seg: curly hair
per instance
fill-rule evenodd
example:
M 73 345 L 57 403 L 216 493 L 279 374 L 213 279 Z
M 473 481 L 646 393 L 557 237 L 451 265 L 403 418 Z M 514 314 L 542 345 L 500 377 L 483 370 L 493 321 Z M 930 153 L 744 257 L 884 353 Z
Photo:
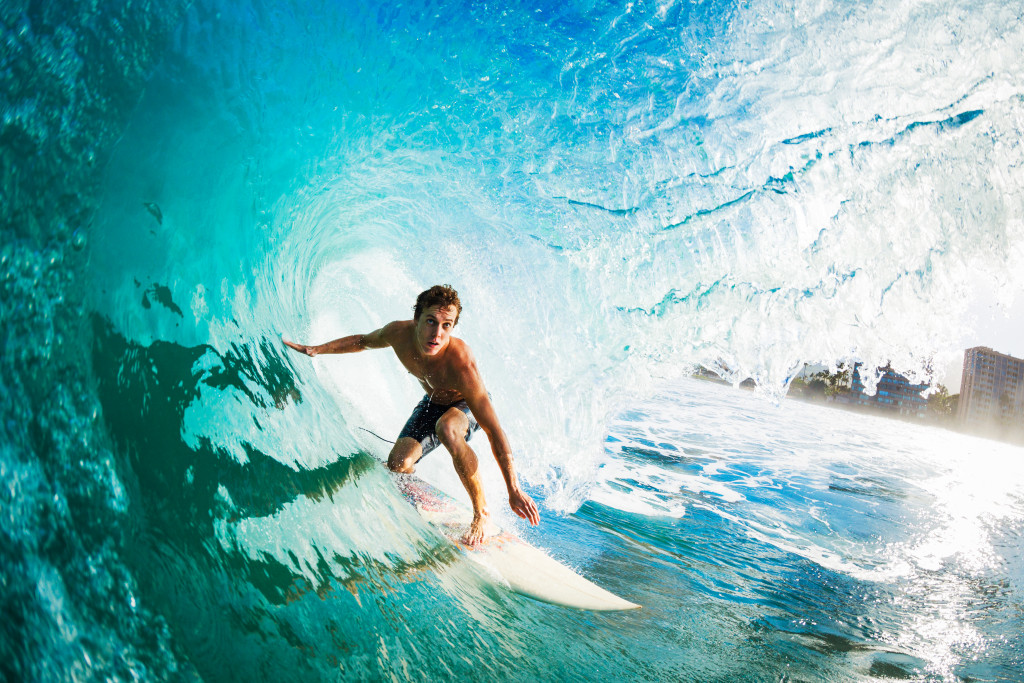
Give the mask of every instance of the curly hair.
M 449 285 L 434 285 L 418 295 L 414 308 L 414 320 L 418 320 L 424 310 L 433 306 L 448 307 L 454 307 L 456 310 L 456 315 L 455 324 L 457 324 L 462 311 L 462 305 L 456 290 Z

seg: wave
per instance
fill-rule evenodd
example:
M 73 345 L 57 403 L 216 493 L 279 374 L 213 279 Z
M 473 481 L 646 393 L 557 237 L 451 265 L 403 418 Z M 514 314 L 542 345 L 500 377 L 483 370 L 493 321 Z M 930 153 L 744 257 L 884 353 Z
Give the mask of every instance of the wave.
M 267 627 L 294 643 L 301 620 L 282 617 L 236 629 L 240 612 L 210 615 L 206 597 L 227 591 L 233 604 L 288 605 L 288 595 L 340 585 L 358 602 L 402 584 L 412 600 L 432 602 L 403 578 L 415 575 L 433 542 L 426 530 L 371 516 L 360 501 L 393 495 L 373 460 L 381 446 L 363 430 L 395 433 L 418 392 L 384 354 L 309 362 L 283 354 L 281 335 L 319 341 L 408 316 L 415 293 L 434 283 L 452 282 L 467 306 L 458 331 L 473 346 L 524 475 L 552 511 L 568 512 L 603 494 L 608 420 L 661 383 L 705 365 L 777 399 L 804 362 L 892 364 L 920 381 L 957 348 L 973 290 L 995 283 L 1005 299 L 1024 285 L 1024 185 L 1020 175 L 1024 88 L 1015 59 L 1024 49 L 1020 11 L 997 2 L 877 3 L 846 8 L 799 2 L 603 5 L 427 2 L 411 6 L 263 1 L 235 5 L 205 1 L 116 3 L 97 13 L 66 3 L 5 2 L 0 96 L 2 183 L 3 450 L 0 459 L 11 523 L 3 525 L 4 616 L 30 639 L 4 639 L 1 669 L 8 678 L 45 678 L 76 670 L 111 677 L 192 675 L 227 676 Z M 298 654 L 275 664 L 253 659 L 254 677 L 310 672 Z M 325 496 L 345 496 L 361 514 L 339 520 L 315 504 Z M 228 655 L 204 645 L 217 632 L 240 633 Z M 374 650 L 347 626 L 338 626 L 338 653 L 349 637 Z M 206 620 L 211 628 L 189 636 L 185 626 Z

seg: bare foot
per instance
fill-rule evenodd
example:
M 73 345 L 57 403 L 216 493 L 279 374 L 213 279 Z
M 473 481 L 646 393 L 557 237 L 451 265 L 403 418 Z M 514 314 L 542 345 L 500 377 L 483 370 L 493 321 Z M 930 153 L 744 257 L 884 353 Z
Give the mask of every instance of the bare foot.
M 489 517 L 489 513 L 485 510 L 478 514 L 474 514 L 469 530 L 465 535 L 462 540 L 464 544 L 472 546 L 481 543 L 486 536 L 485 532 Z

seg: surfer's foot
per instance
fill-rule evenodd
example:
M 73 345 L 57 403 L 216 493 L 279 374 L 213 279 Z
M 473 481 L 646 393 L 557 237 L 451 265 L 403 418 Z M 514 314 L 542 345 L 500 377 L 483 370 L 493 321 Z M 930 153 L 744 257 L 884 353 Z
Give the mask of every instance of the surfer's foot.
M 482 542 L 486 535 L 485 531 L 489 516 L 488 512 L 485 510 L 481 512 L 474 514 L 469 530 L 463 538 L 463 542 L 467 545 L 476 545 Z

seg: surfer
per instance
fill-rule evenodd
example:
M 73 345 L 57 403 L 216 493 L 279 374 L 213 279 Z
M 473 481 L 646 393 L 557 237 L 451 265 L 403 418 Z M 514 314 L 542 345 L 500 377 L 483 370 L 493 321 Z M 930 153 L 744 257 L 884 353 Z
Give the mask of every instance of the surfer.
M 403 365 L 420 383 L 426 393 L 404 426 L 388 457 L 388 467 L 394 472 L 413 473 L 417 461 L 440 444 L 451 454 L 455 468 L 469 495 L 473 508 L 473 520 L 463 541 L 471 546 L 484 540 L 488 512 L 476 455 L 466 440 L 473 431 L 481 428 L 486 434 L 507 486 L 510 507 L 517 515 L 535 525 L 540 521 L 535 503 L 520 487 L 514 466 L 511 448 L 487 393 L 469 346 L 451 334 L 463 309 L 457 293 L 450 285 L 436 285 L 417 296 L 413 320 L 393 321 L 370 333 L 346 336 L 323 344 L 310 346 L 282 340 L 288 347 L 312 357 L 324 353 L 347 353 L 390 347 Z

